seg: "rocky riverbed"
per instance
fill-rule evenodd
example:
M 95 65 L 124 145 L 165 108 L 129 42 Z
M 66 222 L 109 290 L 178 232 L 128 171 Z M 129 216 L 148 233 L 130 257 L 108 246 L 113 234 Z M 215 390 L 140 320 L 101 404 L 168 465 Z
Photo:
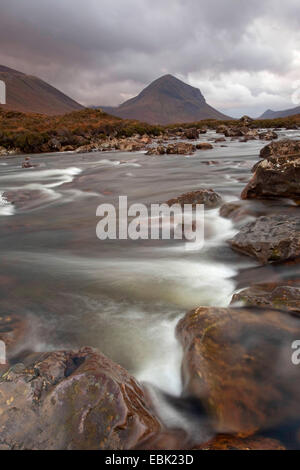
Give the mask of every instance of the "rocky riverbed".
M 100 148 L 83 147 L 49 155 L 30 155 L 31 167 L 22 168 L 23 157 L 2 157 L 0 164 L 0 218 L 2 259 L 0 281 L 0 339 L 6 343 L 8 364 L 0 366 L 0 449 L 273 449 L 300 448 L 299 367 L 292 359 L 294 341 L 300 341 L 300 223 L 299 212 L 300 188 L 298 147 L 299 131 L 257 131 L 245 117 L 238 129 L 176 129 L 158 139 L 138 135 L 123 143 L 114 141 L 106 148 L 105 159 Z M 120 194 L 127 194 L 130 202 L 205 205 L 205 244 L 201 249 L 188 249 L 185 240 L 98 240 L 95 235 L 97 205 L 103 202 L 116 204 Z

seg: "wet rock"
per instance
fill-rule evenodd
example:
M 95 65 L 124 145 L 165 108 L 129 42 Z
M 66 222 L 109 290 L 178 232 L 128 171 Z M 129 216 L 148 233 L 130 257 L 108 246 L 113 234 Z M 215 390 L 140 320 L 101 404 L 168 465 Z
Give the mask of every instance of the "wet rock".
M 85 145 L 78 147 L 75 151 L 75 153 L 87 153 L 95 151 L 99 151 L 100 149 L 99 145 L 95 144 L 96 143 L 93 143 Z M 109 148 L 110 150 L 110 147 Z
M 253 177 L 243 191 L 241 197 L 244 199 L 258 198 L 262 199 L 266 198 L 283 197 L 295 200 L 296 202 L 300 201 L 300 156 L 275 156 L 271 155 L 266 159 L 256 164 L 253 169 L 254 173 Z
M 239 433 L 244 436 L 277 426 L 291 418 L 300 419 L 300 403 L 298 399 L 300 383 L 299 369 L 292 364 L 292 343 L 300 337 L 300 319 L 285 312 L 273 309 L 200 307 L 185 316 L 177 325 L 177 335 L 181 342 L 184 353 L 182 369 L 184 390 L 185 395 L 198 398 L 211 417 L 218 432 L 224 433 Z
M 145 148 L 145 146 L 143 142 L 137 141 L 123 140 L 125 141 L 120 141 L 118 145 L 118 149 L 122 151 L 128 152 L 139 151 Z
M 31 161 L 29 157 L 28 157 L 26 157 L 22 163 L 22 168 L 31 168 L 35 166 L 31 163 Z
M 153 147 L 148 150 L 146 154 L 147 155 L 163 155 L 167 154 L 172 155 L 189 155 L 193 154 L 196 150 L 196 146 L 192 144 L 188 144 L 184 142 L 178 142 L 176 143 L 167 145 L 167 148 L 162 145 L 158 145 L 157 147 Z
M 278 139 L 278 134 L 274 131 L 266 131 L 268 132 L 261 133 L 259 134 L 259 138 L 262 140 L 273 140 Z
M 146 155 L 164 155 L 166 152 L 165 146 L 159 145 L 158 146 L 150 148 L 146 153 Z
M 215 138 L 215 143 L 224 142 L 226 142 L 226 138 L 225 137 L 221 137 L 216 139 Z
M 176 154 L 187 155 L 192 154 L 195 152 L 196 148 L 193 144 L 184 143 L 182 142 L 178 142 L 180 143 L 169 144 L 166 149 L 166 153 L 169 154 Z
M 199 150 L 208 150 L 213 149 L 213 145 L 207 142 L 203 142 L 196 144 L 196 149 Z
M 276 199 L 278 200 L 264 199 L 250 199 L 246 200 L 237 200 L 223 204 L 220 209 L 220 214 L 222 217 L 231 219 L 240 226 L 243 223 L 249 222 L 255 218 L 262 216 L 266 216 L 270 214 L 287 215 L 298 217 L 298 207 L 290 204 L 288 200 Z
M 260 153 L 260 157 L 265 159 L 274 156 L 276 156 L 274 157 L 286 155 L 286 156 L 291 155 L 296 155 L 300 154 L 300 141 L 295 141 L 287 139 L 283 140 L 280 140 L 280 141 L 269 144 L 262 149 L 261 149 Z
M 248 306 L 269 307 L 275 308 L 283 310 L 287 310 L 296 314 L 300 315 L 300 282 L 294 285 L 293 281 L 283 283 L 267 283 L 254 285 L 238 293 L 233 295 L 231 304 L 241 303 Z
M 220 216 L 224 218 L 228 218 L 236 222 L 238 222 L 244 219 L 249 216 L 253 216 L 254 215 L 250 208 L 249 208 L 244 205 L 242 205 L 240 201 L 233 201 L 235 202 L 224 203 L 220 209 Z
M 253 257 L 263 264 L 282 261 L 295 258 L 300 255 L 300 219 L 296 217 L 291 217 L 284 215 L 273 215 L 269 216 L 263 216 L 258 218 L 253 222 L 246 224 L 233 239 L 228 241 L 232 248 L 242 253 Z
M 36 207 L 42 203 L 47 201 L 49 196 L 46 192 L 39 190 L 14 190 L 10 191 L 3 192 L 3 198 L 7 201 L 12 204 L 18 209 L 30 209 Z
M 225 137 L 238 137 L 242 136 L 246 133 L 247 133 L 249 129 L 247 128 L 241 128 L 235 127 L 233 128 L 227 128 L 224 132 Z
M 227 128 L 224 132 L 225 137 L 230 137 L 234 139 L 239 137 L 243 137 L 243 141 L 247 142 L 249 140 L 255 140 L 258 136 L 258 132 L 256 129 L 252 129 L 247 126 L 241 126 L 237 127 Z
M 237 436 L 225 435 L 219 435 L 212 440 L 198 447 L 194 448 L 194 450 L 285 450 L 286 448 L 277 440 L 269 438 L 259 436 L 255 436 L 246 438 L 240 438 Z
M 251 129 L 247 128 L 244 133 L 243 135 L 244 135 L 243 139 L 239 140 L 242 142 L 247 142 L 251 140 L 256 140 L 259 136 L 258 131 L 255 129 Z
M 216 133 L 223 134 L 225 133 L 226 130 L 227 132 L 228 126 L 224 125 L 221 125 L 216 128 Z
M 144 134 L 144 135 L 140 137 L 140 142 L 146 145 L 151 144 L 152 142 L 152 140 L 148 135 Z
M 62 152 L 74 152 L 76 148 L 74 145 L 65 145 L 67 146 L 63 146 L 61 149 Z
M 218 207 L 222 202 L 222 198 L 218 193 L 211 189 L 202 189 L 199 190 L 183 194 L 178 197 L 169 200 L 169 201 L 165 202 L 170 206 L 174 204 L 179 204 L 183 207 L 184 204 L 192 204 L 194 208 L 198 204 L 204 204 L 206 209 L 212 209 Z
M 187 129 L 184 134 L 184 138 L 192 140 L 195 140 L 199 138 L 199 130 L 198 132 L 197 128 L 189 128 L 191 129 Z
M 135 448 L 142 440 L 161 430 L 160 424 L 147 405 L 142 389 L 129 373 L 92 348 L 85 348 L 75 352 L 61 351 L 41 354 L 37 353 L 27 358 L 25 364 L 19 364 L 3 372 L 0 377 L 0 397 L 1 419 L 0 447 L 4 445 L 11 449 L 62 450 L 66 449 L 99 450 L 111 449 L 115 450 Z

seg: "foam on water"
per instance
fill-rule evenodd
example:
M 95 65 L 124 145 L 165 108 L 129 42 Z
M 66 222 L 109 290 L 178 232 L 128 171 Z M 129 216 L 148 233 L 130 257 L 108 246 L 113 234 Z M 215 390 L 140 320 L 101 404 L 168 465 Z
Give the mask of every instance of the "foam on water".
M 9 216 L 14 215 L 15 211 L 15 209 L 13 205 L 7 201 L 3 195 L 3 192 L 0 192 L 0 216 Z
M 47 188 L 54 188 L 66 183 L 71 183 L 74 179 L 74 177 L 82 172 L 82 170 L 76 167 L 68 167 L 70 168 L 58 169 L 54 169 L 40 170 L 34 169 L 1 176 L 1 181 L 2 185 L 5 185 L 5 182 L 15 181 L 19 181 L 21 180 L 25 182 L 24 186 L 21 188 L 28 188 L 30 183 L 34 183 L 39 182 L 40 185 Z M 26 184 L 27 180 L 30 182 Z
M 175 328 L 181 316 L 171 319 L 160 318 L 159 321 L 149 326 L 145 332 L 145 341 L 149 342 L 152 346 L 152 353 L 143 363 L 143 367 L 134 374 L 139 381 L 150 383 L 165 392 L 176 396 L 180 395 L 182 390 L 181 367 L 183 352 L 181 347 L 175 335 Z
M 161 258 L 153 259 L 144 258 L 138 260 L 126 258 L 115 260 L 92 259 L 65 254 L 22 252 L 4 254 L 5 262 L 10 258 L 16 258 L 21 266 L 25 266 L 33 272 L 38 272 L 40 277 L 50 272 L 58 279 L 69 279 L 73 287 L 69 296 L 74 299 L 72 309 L 72 328 L 74 323 L 74 309 L 84 313 L 83 321 L 84 326 L 82 334 L 94 339 L 95 345 L 106 354 L 125 366 L 141 381 L 146 381 L 173 395 L 179 395 L 181 391 L 181 348 L 175 336 L 175 327 L 178 321 L 190 308 L 207 305 L 222 306 L 228 305 L 235 285 L 231 277 L 235 274 L 234 270 L 220 263 L 210 263 L 197 260 Z M 74 295 L 74 285 L 79 282 L 82 290 L 87 289 L 91 293 L 84 295 Z M 84 318 L 88 318 L 92 325 L 90 330 Z M 80 302 L 84 302 L 84 306 L 79 307 Z M 66 305 L 65 297 L 61 302 Z M 94 337 L 99 334 L 99 341 Z M 65 315 L 62 321 L 66 321 Z
M 117 166 L 121 164 L 121 162 L 117 160 L 101 159 L 101 160 L 97 162 L 102 165 L 113 166 Z

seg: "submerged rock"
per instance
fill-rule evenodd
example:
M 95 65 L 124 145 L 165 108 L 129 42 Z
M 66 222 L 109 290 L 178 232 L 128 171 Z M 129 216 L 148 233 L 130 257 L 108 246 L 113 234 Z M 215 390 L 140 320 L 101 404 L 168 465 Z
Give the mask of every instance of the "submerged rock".
M 232 240 L 228 240 L 232 248 L 244 254 L 254 257 L 263 264 L 282 261 L 295 258 L 300 255 L 300 218 L 285 216 L 287 215 L 272 215 L 270 216 L 263 216 L 245 225 Z
M 240 222 L 247 218 L 251 217 L 256 216 L 256 212 L 255 208 L 252 208 L 244 204 L 243 205 L 244 201 L 232 201 L 234 202 L 229 202 L 222 205 L 220 209 L 220 215 L 221 217 L 230 219 L 234 221 L 235 222 Z
M 208 150 L 213 149 L 213 145 L 207 142 L 203 142 L 196 144 L 196 149 L 199 150 Z
M 26 157 L 22 163 L 22 168 L 31 168 L 35 166 L 31 163 L 30 157 Z
M 212 189 L 202 189 L 199 190 L 183 194 L 178 197 L 169 200 L 169 201 L 165 202 L 170 206 L 174 204 L 180 204 L 183 208 L 184 204 L 192 204 L 194 208 L 198 204 L 204 204 L 206 209 L 212 209 L 217 207 L 221 205 L 222 201 L 222 197 L 216 192 Z
M 49 195 L 44 191 L 37 189 L 19 189 L 17 190 L 5 191 L 2 196 L 5 200 L 12 204 L 18 209 L 30 209 L 39 205 L 45 202 L 49 199 Z
M 177 335 L 181 342 L 184 353 L 182 370 L 184 391 L 185 395 L 198 398 L 212 419 L 218 432 L 224 433 L 241 433 L 245 436 L 279 425 L 289 419 L 300 419 L 300 405 L 299 398 L 300 377 L 299 370 L 292 362 L 292 343 L 300 337 L 300 319 L 281 311 L 272 309 L 200 307 L 186 315 L 177 325 Z
M 240 293 L 234 294 L 231 302 L 232 304 L 241 303 L 248 306 L 270 307 L 278 309 L 287 310 L 300 316 L 300 281 L 294 285 L 293 281 L 283 283 L 266 283 L 254 285 L 241 291 Z
M 88 347 L 76 352 L 61 351 L 41 354 L 37 353 L 28 357 L 25 364 L 19 364 L 0 374 L 0 401 L 1 417 L 0 448 L 49 450 L 64 449 L 81 449 L 85 450 L 102 449 L 132 449 L 142 441 L 160 430 L 160 424 L 147 405 L 142 389 L 129 373 L 100 353 Z

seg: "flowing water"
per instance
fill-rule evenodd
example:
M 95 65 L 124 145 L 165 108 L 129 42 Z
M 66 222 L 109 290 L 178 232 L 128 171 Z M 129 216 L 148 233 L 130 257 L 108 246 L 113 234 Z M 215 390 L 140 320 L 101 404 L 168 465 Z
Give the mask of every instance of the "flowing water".
M 142 152 L 131 153 L 113 152 L 82 154 L 62 154 L 34 155 L 30 158 L 37 167 L 25 170 L 21 168 L 22 157 L 2 158 L 0 162 L 0 235 L 1 261 L 0 284 L 0 311 L 30 315 L 32 330 L 23 349 L 38 351 L 75 348 L 87 345 L 98 348 L 108 356 L 131 372 L 138 380 L 147 382 L 170 395 L 179 396 L 181 392 L 181 348 L 175 336 L 175 324 L 188 310 L 198 306 L 227 306 L 235 290 L 248 283 L 248 274 L 241 276 L 237 273 L 259 273 L 256 262 L 232 251 L 225 242 L 239 230 L 231 221 L 220 217 L 217 209 L 205 212 L 205 243 L 202 249 L 186 250 L 186 244 L 179 240 L 150 241 L 112 240 L 101 241 L 96 236 L 96 207 L 103 202 L 117 205 L 119 195 L 127 195 L 129 204 L 139 202 L 147 204 L 162 202 L 186 192 L 202 188 L 212 188 L 221 194 L 225 201 L 237 200 L 251 175 L 251 168 L 258 159 L 259 150 L 267 143 L 258 140 L 245 143 L 227 141 L 225 147 L 216 143 L 213 150 L 199 151 L 192 156 L 169 155 L 165 156 L 147 156 Z M 13 206 L 3 196 L 3 192 L 16 192 L 26 195 Z M 300 138 L 296 131 L 283 134 L 293 138 Z M 204 139 L 212 139 L 217 135 L 210 131 Z

